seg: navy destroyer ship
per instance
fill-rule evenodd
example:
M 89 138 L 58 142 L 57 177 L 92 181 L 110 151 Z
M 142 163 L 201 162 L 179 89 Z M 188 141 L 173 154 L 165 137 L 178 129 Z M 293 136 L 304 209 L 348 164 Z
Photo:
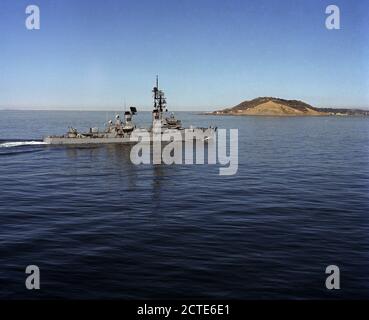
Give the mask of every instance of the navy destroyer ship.
M 173 113 L 167 116 L 167 104 L 165 95 L 163 91 L 159 89 L 159 84 L 158 77 L 156 77 L 156 84 L 152 90 L 153 94 L 152 126 L 149 128 L 137 128 L 132 119 L 137 112 L 136 107 L 130 107 L 130 111 L 125 111 L 123 122 L 119 114 L 116 114 L 115 121 L 109 120 L 105 127 L 105 129 L 101 130 L 97 128 L 90 128 L 88 132 L 79 132 L 76 128 L 70 127 L 65 135 L 57 136 L 48 136 L 43 139 L 44 143 L 52 145 L 73 144 L 100 144 L 117 143 L 119 144 L 137 142 L 131 138 L 134 136 L 140 136 L 141 133 L 148 133 L 150 141 L 164 134 L 173 136 L 172 140 L 185 141 L 190 135 L 186 136 L 186 131 L 192 131 L 199 130 L 205 134 L 204 140 L 211 139 L 217 129 L 212 127 L 204 128 L 195 128 L 191 126 L 190 128 L 183 128 L 180 120 L 176 119 Z M 191 139 L 197 139 L 192 136 Z

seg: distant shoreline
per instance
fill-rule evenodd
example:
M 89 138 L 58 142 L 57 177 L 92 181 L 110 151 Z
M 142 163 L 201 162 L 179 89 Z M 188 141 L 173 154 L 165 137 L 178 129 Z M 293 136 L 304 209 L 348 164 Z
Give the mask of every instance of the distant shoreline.
M 214 116 L 225 116 L 232 117 L 230 116 L 239 117 L 271 117 L 292 118 L 313 117 L 365 117 L 369 116 L 369 111 L 367 111 L 368 114 L 365 113 L 361 114 L 331 114 L 311 115 L 285 115 L 281 114 L 277 115 L 263 114 L 247 114 L 227 113 L 221 113 L 209 112 L 201 113 L 201 115 Z

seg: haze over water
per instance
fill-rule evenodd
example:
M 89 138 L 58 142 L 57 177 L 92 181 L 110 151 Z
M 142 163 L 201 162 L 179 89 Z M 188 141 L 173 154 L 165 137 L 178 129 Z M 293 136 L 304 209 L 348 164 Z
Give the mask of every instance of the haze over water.
M 219 117 L 182 113 L 177 114 L 185 126 L 192 125 L 239 129 L 239 169 L 235 176 L 219 176 L 219 166 L 210 165 L 136 166 L 130 162 L 129 147 L 112 145 L 73 147 L 36 145 L 19 145 L 23 142 L 40 140 L 44 134 L 63 134 L 69 125 L 84 129 L 102 124 L 115 113 L 88 112 L 0 111 L 0 298 L 274 298 L 369 298 L 369 165 L 368 161 L 369 119 L 359 117 Z M 25 267 L 31 264 L 39 265 L 41 272 L 41 291 L 27 291 L 24 285 Z M 341 269 L 341 290 L 332 292 L 325 289 L 325 268 L 333 263 Z M 143 125 L 149 123 L 150 113 L 138 114 L 136 122 Z

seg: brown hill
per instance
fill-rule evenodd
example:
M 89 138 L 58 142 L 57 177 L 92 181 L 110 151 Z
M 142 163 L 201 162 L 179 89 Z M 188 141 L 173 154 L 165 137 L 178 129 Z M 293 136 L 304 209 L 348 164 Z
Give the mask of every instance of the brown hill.
M 369 111 L 350 109 L 317 108 L 310 105 L 302 101 L 296 100 L 289 100 L 272 97 L 261 97 L 251 100 L 245 101 L 235 106 L 235 107 L 213 112 L 212 114 L 234 115 L 251 115 L 274 116 L 310 116 L 333 115 L 369 115 Z

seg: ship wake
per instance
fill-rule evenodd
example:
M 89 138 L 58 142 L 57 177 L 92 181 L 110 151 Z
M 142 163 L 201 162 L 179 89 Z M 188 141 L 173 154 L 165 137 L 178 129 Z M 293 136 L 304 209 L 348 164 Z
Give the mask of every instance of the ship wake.
M 42 145 L 45 145 L 46 143 L 42 141 L 14 141 L 10 142 L 4 142 L 0 143 L 0 148 L 8 148 L 24 146 Z

